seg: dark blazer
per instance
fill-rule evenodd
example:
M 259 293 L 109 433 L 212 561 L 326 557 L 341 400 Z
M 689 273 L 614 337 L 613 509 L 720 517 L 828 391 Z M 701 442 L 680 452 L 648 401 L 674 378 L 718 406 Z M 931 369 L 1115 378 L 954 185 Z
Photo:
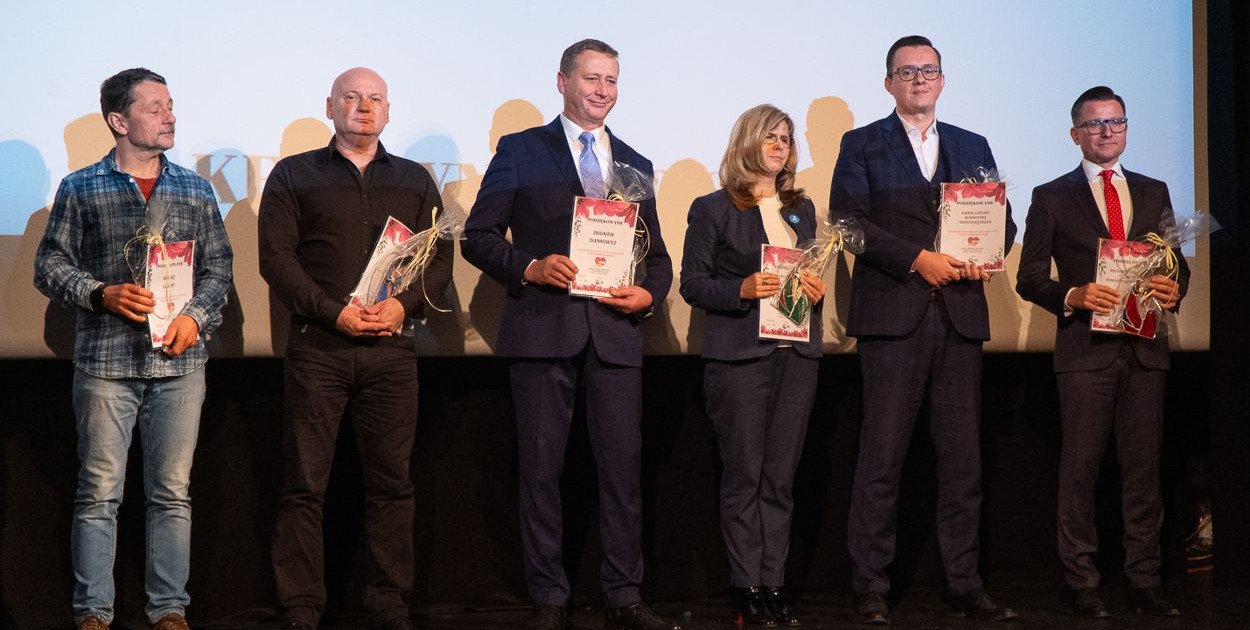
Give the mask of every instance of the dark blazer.
M 643 339 L 639 318 L 626 316 L 591 299 L 569 296 L 566 290 L 550 286 L 523 284 L 523 274 L 530 262 L 554 253 L 568 256 L 574 197 L 585 194 L 559 118 L 550 123 L 501 138 L 464 229 L 463 257 L 502 284 L 507 291 L 500 326 L 496 355 L 509 357 L 546 358 L 571 357 L 582 350 L 590 338 L 601 360 L 620 365 L 641 366 Z M 672 265 L 661 236 L 654 197 L 640 203 L 640 215 L 650 232 L 650 251 L 637 272 L 638 284 L 650 293 L 656 308 L 662 304 L 672 283 Z M 608 131 L 613 160 L 626 163 L 651 176 L 653 164 Z
M 1134 336 L 1090 332 L 1090 310 L 1078 309 L 1069 317 L 1063 316 L 1064 300 L 1069 290 L 1095 280 L 1098 238 L 1111 238 L 1082 167 L 1078 166 L 1075 170 L 1034 189 L 1027 220 L 1016 290 L 1025 299 L 1035 303 L 1058 316 L 1054 356 L 1055 372 L 1098 370 L 1107 367 L 1115 359 L 1124 343 L 1130 343 L 1141 365 L 1151 369 L 1166 369 L 1169 364 L 1168 346 L 1165 336 L 1152 340 Z M 1159 230 L 1161 222 L 1174 216 L 1166 183 L 1124 169 L 1133 207 L 1132 224 L 1125 236 L 1130 240 L 1141 240 L 1147 233 Z M 1174 251 L 1180 263 L 1179 281 L 1182 297 L 1187 291 L 1190 271 L 1179 249 Z M 1058 281 L 1051 279 L 1051 259 L 1058 269 Z
M 956 182 L 975 173 L 977 167 L 997 168 L 985 137 L 938 121 L 939 163 L 933 181 L 924 179 L 902 123 L 893 112 L 885 118 L 844 134 L 832 182 L 830 204 L 831 218 L 854 218 L 865 233 L 865 251 L 855 259 L 847 332 L 851 336 L 902 336 L 917 328 L 930 302 L 930 286 L 911 267 L 921 249 L 932 249 L 938 229 L 938 200 L 941 182 Z M 941 288 L 948 317 L 957 332 L 965 338 L 984 340 L 990 337 L 988 314 L 982 282 L 960 281 Z M 1012 247 L 1016 230 L 1008 205 L 1004 255 Z
M 744 278 L 760 270 L 761 245 L 767 240 L 759 206 L 742 211 L 735 207 L 728 192 L 722 189 L 694 200 L 688 215 L 680 282 L 680 294 L 690 305 L 706 310 L 702 347 L 705 359 L 736 360 L 764 357 L 775 349 L 778 341 L 758 338 L 760 300 L 743 300 L 738 295 Z M 810 199 L 804 198 L 794 206 L 780 209 L 781 218 L 795 230 L 799 245 L 816 236 L 815 208 Z M 815 304 L 811 314 L 810 342 L 792 344 L 800 355 L 816 359 L 822 355 L 820 304 Z

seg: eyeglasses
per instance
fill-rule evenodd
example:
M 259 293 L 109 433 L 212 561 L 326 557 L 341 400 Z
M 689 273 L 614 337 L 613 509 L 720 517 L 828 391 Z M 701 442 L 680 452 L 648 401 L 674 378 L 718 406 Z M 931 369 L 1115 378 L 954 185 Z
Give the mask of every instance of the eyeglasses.
M 773 145 L 780 145 L 785 148 L 790 148 L 792 145 L 792 138 L 788 135 L 780 135 L 770 132 L 765 135 L 764 140 L 764 144 L 772 146 Z
M 921 67 L 908 65 L 897 68 L 894 72 L 902 81 L 913 81 L 918 74 L 922 74 L 926 80 L 936 80 L 942 73 L 941 66 L 928 65 Z
M 1126 130 L 1127 122 L 1127 117 L 1112 117 L 1114 118 L 1096 119 L 1092 119 L 1082 122 L 1078 126 L 1084 128 L 1089 134 L 1101 134 L 1104 128 L 1109 128 L 1114 134 L 1122 133 Z

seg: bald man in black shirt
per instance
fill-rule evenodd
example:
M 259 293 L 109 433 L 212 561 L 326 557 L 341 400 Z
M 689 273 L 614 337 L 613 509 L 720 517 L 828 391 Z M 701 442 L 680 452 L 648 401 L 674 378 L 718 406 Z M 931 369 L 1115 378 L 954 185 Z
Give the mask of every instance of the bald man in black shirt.
M 322 524 L 322 508 L 340 422 L 350 405 L 363 470 L 368 568 L 363 600 L 373 626 L 385 630 L 412 629 L 407 606 L 414 570 L 412 532 L 415 503 L 409 469 L 417 418 L 417 359 L 413 339 L 402 335 L 406 320 L 423 316 L 426 296 L 441 296 L 451 277 L 452 243 L 441 241 L 423 277 L 407 290 L 363 309 L 348 302 L 389 215 L 417 232 L 432 226 L 432 209 L 443 207 L 435 183 L 426 170 L 414 162 L 388 153 L 378 139 L 388 120 L 387 84 L 374 71 L 357 67 L 338 76 L 327 99 L 327 117 L 334 121 L 335 135 L 327 147 L 280 160 L 266 182 L 258 223 L 261 274 L 293 316 L 285 360 L 284 481 L 271 554 L 283 627 L 289 630 L 315 629 L 325 608 Z

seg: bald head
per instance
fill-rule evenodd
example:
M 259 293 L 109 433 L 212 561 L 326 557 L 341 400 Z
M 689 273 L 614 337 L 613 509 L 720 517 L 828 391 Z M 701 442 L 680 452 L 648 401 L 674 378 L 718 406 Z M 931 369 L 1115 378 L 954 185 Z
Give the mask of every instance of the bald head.
M 387 90 L 387 85 L 381 76 L 376 72 L 371 69 L 363 67 L 357 67 L 348 70 L 336 77 L 332 85 L 331 92 L 331 97 L 343 90 L 348 85 L 353 85 L 359 82 L 367 82 L 372 85 L 380 88 L 381 93 L 385 98 Z
M 389 106 L 386 83 L 379 74 L 368 68 L 358 67 L 345 71 L 334 80 L 326 105 L 327 117 L 334 121 L 335 134 L 352 143 L 375 141 L 389 120 Z

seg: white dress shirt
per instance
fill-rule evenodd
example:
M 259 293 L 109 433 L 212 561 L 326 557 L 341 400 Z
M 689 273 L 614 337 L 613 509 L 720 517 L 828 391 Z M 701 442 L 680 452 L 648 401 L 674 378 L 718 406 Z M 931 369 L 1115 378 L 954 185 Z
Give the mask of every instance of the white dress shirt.
M 565 133 L 575 168 L 581 175 L 580 158 L 583 146 L 579 136 L 586 130 L 595 136 L 593 150 L 598 160 L 602 177 L 606 190 L 610 190 L 611 177 L 613 164 L 609 137 L 606 132 L 605 126 L 601 125 L 595 129 L 585 130 L 562 114 L 559 117 Z
M 921 172 L 926 180 L 932 180 L 937 168 L 939 138 L 935 117 L 926 131 L 921 130 L 901 116 L 898 116 L 903 125 L 916 157 Z

